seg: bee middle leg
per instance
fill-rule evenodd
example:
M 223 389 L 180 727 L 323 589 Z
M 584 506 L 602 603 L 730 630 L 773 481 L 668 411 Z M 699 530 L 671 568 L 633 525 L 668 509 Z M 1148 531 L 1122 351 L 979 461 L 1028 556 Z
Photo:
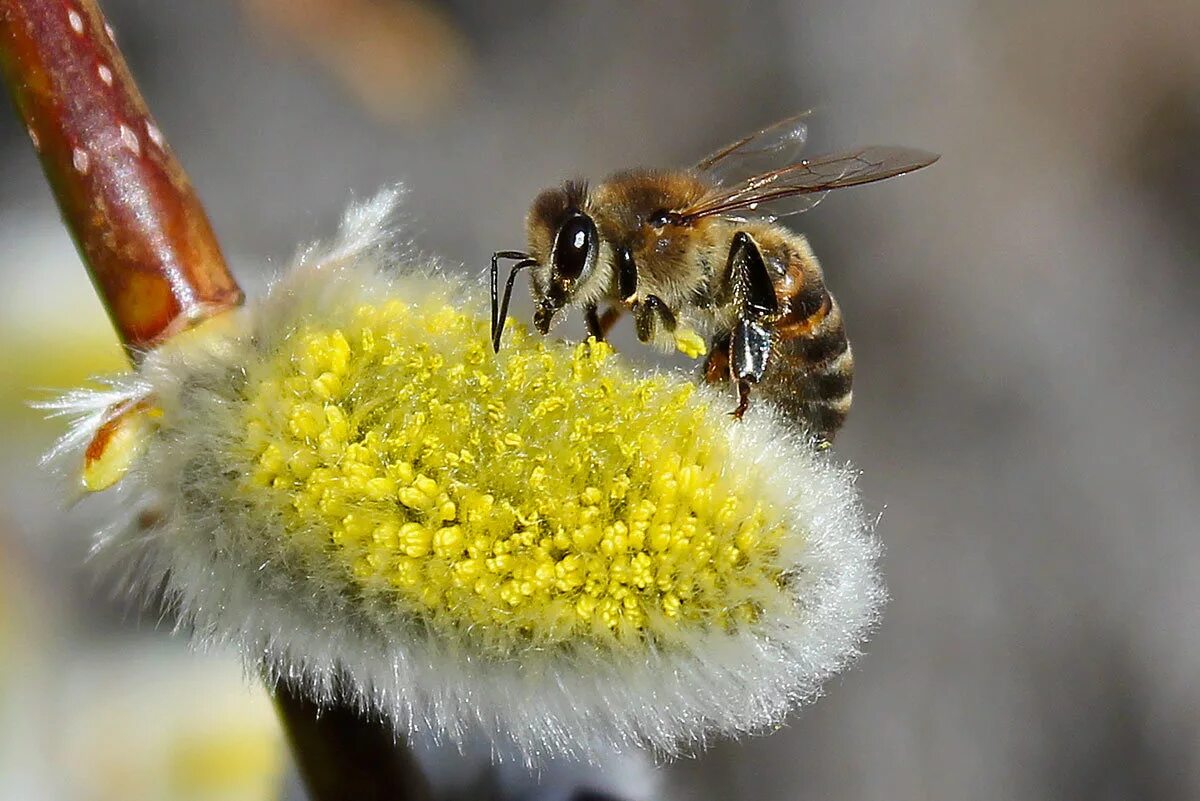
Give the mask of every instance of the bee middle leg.
M 713 337 L 711 341 L 709 351 L 703 367 L 704 380 L 710 384 L 721 382 L 730 379 L 730 337 L 727 332 Z
M 633 311 L 637 335 L 640 342 L 647 343 L 653 341 L 659 324 L 668 332 L 674 332 L 677 324 L 675 315 L 659 297 L 654 295 L 648 295 L 642 300 L 634 304 Z

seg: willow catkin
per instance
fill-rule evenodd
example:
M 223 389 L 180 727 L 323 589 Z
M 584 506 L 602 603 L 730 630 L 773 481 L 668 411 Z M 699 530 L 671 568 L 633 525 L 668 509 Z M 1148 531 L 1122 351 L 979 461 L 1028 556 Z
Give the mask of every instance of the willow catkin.
M 252 669 L 305 689 L 320 701 L 351 700 L 406 732 L 421 731 L 458 741 L 478 733 L 533 764 L 552 754 L 591 758 L 601 751 L 635 746 L 672 754 L 713 736 L 773 726 L 855 656 L 884 596 L 875 566 L 879 548 L 860 509 L 852 472 L 813 446 L 762 403 L 738 422 L 727 414 L 728 400 L 679 373 L 639 370 L 596 341 L 571 345 L 538 337 L 513 324 L 499 355 L 491 353 L 483 304 L 471 288 L 403 252 L 385 226 L 395 198 L 386 195 L 349 212 L 336 242 L 311 249 L 263 299 L 147 356 L 136 374 L 111 379 L 105 392 L 76 391 L 51 407 L 81 418 L 61 450 L 105 436 L 113 446 L 89 459 L 85 477 L 93 490 L 116 483 L 138 525 L 117 521 L 100 536 L 96 549 L 141 594 L 165 590 L 197 645 L 233 645 Z

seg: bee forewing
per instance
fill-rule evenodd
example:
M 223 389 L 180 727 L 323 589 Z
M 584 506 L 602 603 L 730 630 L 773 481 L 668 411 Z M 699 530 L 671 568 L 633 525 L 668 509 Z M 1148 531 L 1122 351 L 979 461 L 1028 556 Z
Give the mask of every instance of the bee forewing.
M 777 168 L 748 178 L 736 185 L 719 188 L 679 214 L 686 220 L 738 212 L 767 217 L 779 217 L 811 209 L 827 191 L 861 185 L 890 178 L 928 166 L 938 159 L 938 155 L 911 148 L 888 146 L 871 146 L 850 151 L 818 157 Z

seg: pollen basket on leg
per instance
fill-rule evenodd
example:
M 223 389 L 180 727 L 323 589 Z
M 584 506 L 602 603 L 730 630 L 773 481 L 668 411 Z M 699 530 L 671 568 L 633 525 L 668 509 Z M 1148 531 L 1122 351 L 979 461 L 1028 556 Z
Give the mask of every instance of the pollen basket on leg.
M 481 653 L 504 657 L 525 649 L 580 644 L 615 649 L 682 646 L 696 632 L 733 631 L 790 602 L 779 550 L 788 520 L 756 488 L 769 478 L 731 467 L 725 430 L 711 422 L 723 415 L 689 384 L 641 376 L 621 365 L 605 344 L 591 341 L 572 348 L 514 331 L 512 342 L 494 356 L 485 324 L 441 300 L 359 302 L 315 319 L 302 320 L 267 347 L 260 362 L 247 368 L 237 499 L 276 520 L 280 546 L 300 571 L 336 576 L 342 593 L 360 601 L 368 618 L 418 625 L 461 640 Z

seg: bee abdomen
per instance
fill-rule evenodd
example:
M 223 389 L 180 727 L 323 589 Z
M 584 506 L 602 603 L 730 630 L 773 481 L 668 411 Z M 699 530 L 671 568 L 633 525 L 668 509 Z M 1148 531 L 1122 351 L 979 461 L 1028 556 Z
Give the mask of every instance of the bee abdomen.
M 816 434 L 828 440 L 840 429 L 848 413 L 852 399 L 853 357 L 837 302 L 819 282 L 814 281 L 791 302 L 789 311 L 773 325 L 776 352 L 774 362 L 775 368 L 764 380 L 764 389 L 788 415 L 802 422 Z

